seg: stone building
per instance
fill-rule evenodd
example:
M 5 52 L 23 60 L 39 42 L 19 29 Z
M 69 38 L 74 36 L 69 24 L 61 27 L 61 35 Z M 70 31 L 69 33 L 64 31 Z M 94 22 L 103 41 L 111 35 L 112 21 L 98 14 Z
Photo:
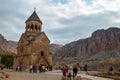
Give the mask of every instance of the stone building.
M 23 70 L 29 69 L 30 64 L 37 65 L 37 66 L 44 65 L 49 67 L 53 65 L 52 59 L 52 55 L 50 53 L 50 41 L 44 32 L 42 32 L 42 22 L 36 13 L 36 11 L 34 11 L 31 16 L 27 19 L 25 23 L 26 23 L 25 32 L 23 33 L 22 34 L 18 43 L 17 51 L 17 55 L 14 60 L 14 68 L 15 70 L 16 66 L 22 65 Z

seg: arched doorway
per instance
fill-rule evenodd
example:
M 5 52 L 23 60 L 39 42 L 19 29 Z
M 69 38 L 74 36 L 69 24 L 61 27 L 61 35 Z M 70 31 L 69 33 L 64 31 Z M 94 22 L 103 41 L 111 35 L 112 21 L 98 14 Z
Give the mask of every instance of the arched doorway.
M 44 51 L 41 51 L 40 55 L 43 56 L 44 56 Z

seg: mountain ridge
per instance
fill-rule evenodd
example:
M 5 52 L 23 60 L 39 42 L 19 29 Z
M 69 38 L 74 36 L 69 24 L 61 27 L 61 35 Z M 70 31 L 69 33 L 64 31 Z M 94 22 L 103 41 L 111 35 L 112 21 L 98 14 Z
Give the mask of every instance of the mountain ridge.
M 12 45 L 11 46 L 11 41 L 6 40 L 2 34 L 0 34 L 0 45 L 1 53 L 9 52 L 12 53 L 16 54 L 17 52 L 16 47 Z M 17 43 L 15 41 L 12 42 Z
M 67 58 L 71 57 L 71 56 L 76 58 L 77 57 L 79 59 L 85 59 L 89 57 L 97 54 L 97 53 L 110 51 L 111 52 L 116 52 L 120 51 L 120 28 L 113 27 L 105 30 L 103 29 L 96 30 L 96 31 L 92 33 L 91 37 L 85 39 L 81 39 L 70 43 L 65 45 L 66 46 L 63 46 L 60 50 L 56 52 L 56 57 L 58 57 L 60 59 Z

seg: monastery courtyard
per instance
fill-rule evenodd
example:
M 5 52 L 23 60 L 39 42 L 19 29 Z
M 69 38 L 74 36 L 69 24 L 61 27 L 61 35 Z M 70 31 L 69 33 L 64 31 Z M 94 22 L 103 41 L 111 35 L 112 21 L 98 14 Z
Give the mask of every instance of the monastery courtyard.
M 36 73 L 22 72 L 18 72 L 10 70 L 5 70 L 5 71 L 9 76 L 9 78 L 7 78 L 1 79 L 0 77 L 0 80 L 61 80 L 62 74 L 60 70 L 47 71 L 47 72 L 40 73 Z M 104 78 L 100 77 L 90 76 L 91 75 L 86 75 L 85 72 L 81 71 L 80 71 L 77 73 L 79 74 L 77 75 L 82 77 L 82 80 L 114 80 L 112 79 Z M 71 70 L 70 72 L 72 72 Z M 93 73 L 95 73 L 94 71 Z

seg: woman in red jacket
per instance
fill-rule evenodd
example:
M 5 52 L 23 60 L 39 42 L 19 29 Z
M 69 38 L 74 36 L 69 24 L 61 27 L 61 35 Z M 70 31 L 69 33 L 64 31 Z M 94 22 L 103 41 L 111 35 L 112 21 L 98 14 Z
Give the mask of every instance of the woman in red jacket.
M 62 70 L 63 76 L 66 76 L 66 73 L 68 73 L 68 68 L 66 67 L 65 66 Z

